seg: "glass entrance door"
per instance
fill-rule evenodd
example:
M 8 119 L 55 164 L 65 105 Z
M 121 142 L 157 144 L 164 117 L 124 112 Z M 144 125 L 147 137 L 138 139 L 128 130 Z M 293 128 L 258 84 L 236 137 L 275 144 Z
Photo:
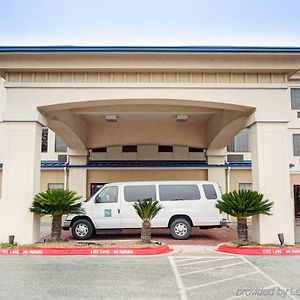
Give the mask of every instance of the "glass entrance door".
M 294 193 L 295 209 L 295 217 L 300 219 L 300 185 L 294 185 Z

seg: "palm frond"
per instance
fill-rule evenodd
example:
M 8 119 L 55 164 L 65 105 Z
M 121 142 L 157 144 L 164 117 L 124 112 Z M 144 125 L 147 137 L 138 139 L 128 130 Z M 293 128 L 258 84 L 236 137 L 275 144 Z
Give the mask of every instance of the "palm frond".
M 82 207 L 82 203 L 77 201 L 82 197 L 77 195 L 74 191 L 71 191 L 63 189 L 54 189 L 52 190 L 48 190 L 35 195 L 32 206 L 28 209 L 36 215 L 43 216 L 45 215 L 60 216 L 64 214 L 84 214 L 85 212 Z
M 247 217 L 260 214 L 271 215 L 271 209 L 275 203 L 263 198 L 263 194 L 259 194 L 258 192 L 249 190 L 238 190 L 240 191 L 235 191 L 227 193 L 222 195 L 222 200 L 220 200 L 216 203 L 216 207 L 225 213 L 235 217 Z
M 152 200 L 150 197 L 149 199 L 147 199 L 139 200 L 133 204 L 134 209 L 135 207 L 136 212 L 140 218 L 144 221 L 148 220 L 149 221 L 153 219 L 159 212 L 163 207 L 161 206 L 157 200 L 153 201 Z

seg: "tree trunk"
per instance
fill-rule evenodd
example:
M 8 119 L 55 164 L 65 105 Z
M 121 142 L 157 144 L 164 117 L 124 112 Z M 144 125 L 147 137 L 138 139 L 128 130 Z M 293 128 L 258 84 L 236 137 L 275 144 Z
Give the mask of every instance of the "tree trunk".
M 141 239 L 142 243 L 147 243 L 148 245 L 151 241 L 151 225 L 150 221 L 146 220 L 144 222 L 143 220 L 141 234 Z
M 61 236 L 61 229 L 62 221 L 62 217 L 61 215 L 59 216 L 53 216 L 52 221 L 51 238 L 51 240 L 52 242 L 59 241 Z
M 248 241 L 248 233 L 247 218 L 237 218 L 237 229 L 238 239 L 241 241 Z

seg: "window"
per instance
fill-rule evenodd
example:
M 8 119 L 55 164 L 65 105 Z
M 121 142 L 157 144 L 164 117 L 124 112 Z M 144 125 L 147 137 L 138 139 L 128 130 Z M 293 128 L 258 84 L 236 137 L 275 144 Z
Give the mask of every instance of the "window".
M 114 203 L 118 202 L 118 187 L 116 186 L 109 186 L 105 188 L 96 196 L 96 202 L 99 203 Z
M 252 190 L 252 183 L 239 183 L 239 190 Z
M 189 149 L 188 149 L 190 153 L 195 153 L 204 152 L 204 149 L 202 148 L 189 147 Z
M 55 135 L 55 152 L 67 152 L 67 146 L 61 138 L 57 135 Z
M 244 128 L 239 134 L 235 136 L 233 140 L 231 141 L 230 142 L 227 147 L 228 152 L 250 152 L 250 129 L 248 128 Z
M 227 151 L 230 152 L 235 152 L 235 146 L 234 139 L 230 141 L 227 147 Z
M 135 202 L 139 200 L 148 199 L 156 200 L 156 196 L 155 187 L 154 185 L 138 185 L 136 186 L 126 186 L 124 187 L 124 191 L 125 201 L 130 202 Z
M 160 185 L 159 188 L 160 201 L 181 200 L 196 200 L 200 199 L 200 193 L 197 185 Z
M 137 145 L 129 145 L 127 146 L 123 146 L 122 148 L 122 152 L 130 153 L 135 152 L 133 153 L 137 152 Z
M 240 162 L 244 161 L 244 155 L 242 154 L 228 154 L 227 157 L 227 161 L 230 162 Z
M 159 145 L 158 148 L 158 152 L 173 152 L 173 146 L 163 145 Z
M 292 88 L 291 91 L 291 108 L 294 109 L 299 109 L 300 111 L 300 88 Z
M 95 153 L 106 153 L 107 152 L 107 148 L 106 147 L 102 147 L 100 148 L 96 148 L 92 149 L 92 152 Z
M 48 183 L 48 190 L 60 189 L 64 189 L 64 183 Z
M 293 155 L 296 156 L 300 156 L 300 134 L 293 134 Z
M 215 188 L 212 184 L 204 184 L 203 187 L 204 192 L 207 199 L 212 200 L 217 199 L 217 194 Z
M 42 135 L 41 148 L 41 152 L 47 152 L 48 150 L 48 128 L 43 128 L 42 131 Z
M 93 195 L 105 185 L 107 183 L 91 183 L 90 186 L 90 193 L 91 197 Z

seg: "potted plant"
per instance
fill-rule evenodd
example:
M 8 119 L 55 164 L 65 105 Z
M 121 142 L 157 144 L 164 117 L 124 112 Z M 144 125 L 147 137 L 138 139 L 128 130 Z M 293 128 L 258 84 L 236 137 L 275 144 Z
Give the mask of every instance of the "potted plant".
M 81 198 L 73 191 L 62 189 L 54 189 L 53 190 L 49 190 L 40 193 L 35 196 L 32 205 L 33 206 L 28 209 L 34 214 L 39 216 L 52 215 L 51 241 L 59 241 L 61 234 L 62 216 L 65 214 L 84 214 L 85 212 L 83 208 L 81 208 L 82 203 L 77 201 Z
M 248 241 L 248 231 L 247 218 L 251 216 L 262 214 L 271 215 L 271 209 L 274 203 L 264 198 L 263 194 L 250 190 L 240 190 L 222 194 L 222 200 L 217 201 L 216 206 L 219 209 L 223 212 L 227 214 L 237 218 L 237 230 L 238 240 L 244 242 Z
M 163 207 L 159 205 L 157 200 L 153 201 L 151 200 L 153 199 L 145 199 L 137 201 L 133 204 L 133 208 L 134 206 L 136 212 L 143 222 L 142 223 L 141 238 L 141 242 L 144 243 L 149 244 L 151 241 L 151 221 L 158 213 Z

